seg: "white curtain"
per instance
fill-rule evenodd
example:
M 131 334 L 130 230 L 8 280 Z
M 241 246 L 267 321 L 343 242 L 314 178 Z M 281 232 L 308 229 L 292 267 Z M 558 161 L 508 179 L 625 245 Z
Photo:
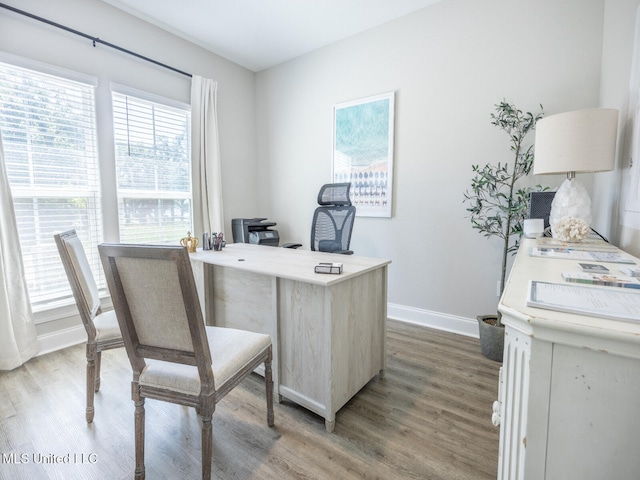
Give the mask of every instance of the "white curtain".
M 21 365 L 34 356 L 38 351 L 36 332 L 24 273 L 24 269 L 13 203 L 4 158 L 1 134 L 0 137 L 0 272 L 1 276 L 0 303 L 0 370 L 11 370 Z
M 192 166 L 195 237 L 204 232 L 222 232 L 224 228 L 221 169 L 218 134 L 217 109 L 217 82 L 194 75 L 192 79 L 191 96 L 192 120 Z

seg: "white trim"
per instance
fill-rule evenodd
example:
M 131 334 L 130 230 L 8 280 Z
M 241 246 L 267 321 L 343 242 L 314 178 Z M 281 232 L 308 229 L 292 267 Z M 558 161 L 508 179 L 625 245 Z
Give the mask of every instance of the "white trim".
M 388 318 L 404 322 L 437 329 L 476 338 L 479 338 L 477 320 L 463 317 L 394 304 L 388 303 Z
M 33 311 L 34 323 L 37 325 L 48 322 L 55 321 L 71 317 L 77 317 L 78 321 L 80 321 L 79 312 L 76 304 L 73 298 L 68 298 L 63 301 L 48 305 L 40 308 L 34 306 Z M 100 304 L 103 311 L 109 310 L 113 308 L 110 296 L 108 295 L 106 291 L 100 291 Z
M 37 356 L 42 355 L 73 346 L 87 341 L 87 334 L 83 325 L 80 325 L 37 336 L 39 350 Z
M 49 353 L 82 343 L 87 341 L 87 333 L 81 321 L 76 304 L 74 303 L 34 313 L 34 319 L 36 324 L 40 324 L 53 321 L 74 317 L 78 324 L 74 326 L 42 334 L 37 336 L 39 350 L 37 356 L 43 355 Z M 113 309 L 111 297 L 101 297 L 101 308 L 105 311 Z
M 5 52 L 0 50 L 0 62 L 6 63 L 16 67 L 33 70 L 43 74 L 51 75 L 95 87 L 98 87 L 98 78 L 90 75 L 63 68 Z
M 112 82 L 109 82 L 110 92 L 133 97 L 147 101 L 156 103 L 173 108 L 186 111 L 191 112 L 191 105 L 177 100 L 150 93 L 148 92 Z
M 75 302 L 71 299 L 67 299 L 64 304 L 60 304 L 39 309 L 37 307 L 33 307 L 33 316 L 35 324 L 37 325 L 70 317 L 77 317 L 79 320 L 79 313 Z
M 446 314 L 410 307 L 389 303 L 387 307 L 388 318 L 399 321 L 436 329 L 479 339 L 477 321 L 473 319 Z M 82 325 L 73 327 L 38 336 L 39 351 L 38 356 L 72 346 L 87 341 L 86 333 Z M 111 306 L 103 304 L 103 308 Z M 108 298 L 106 303 L 110 303 Z

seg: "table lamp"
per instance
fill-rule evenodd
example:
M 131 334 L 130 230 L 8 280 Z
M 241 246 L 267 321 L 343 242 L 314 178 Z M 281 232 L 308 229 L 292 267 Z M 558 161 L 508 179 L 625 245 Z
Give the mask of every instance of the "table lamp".
M 556 193 L 552 202 L 549 220 L 553 237 L 566 241 L 577 241 L 588 235 L 591 219 L 591 200 L 586 189 L 575 177 L 576 172 L 596 172 L 614 170 L 617 133 L 618 111 L 614 109 L 597 108 L 569 112 L 553 115 L 539 120 L 536 125 L 535 152 L 533 174 L 547 174 L 566 173 L 567 177 Z

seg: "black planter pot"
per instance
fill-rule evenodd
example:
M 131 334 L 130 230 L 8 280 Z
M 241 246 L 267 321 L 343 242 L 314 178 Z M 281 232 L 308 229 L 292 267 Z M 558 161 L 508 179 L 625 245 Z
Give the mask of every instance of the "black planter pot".
M 482 354 L 487 358 L 499 362 L 503 362 L 504 336 L 504 327 L 498 327 L 485 321 L 491 319 L 496 320 L 496 316 L 494 315 L 477 316 L 479 328 L 479 334 Z

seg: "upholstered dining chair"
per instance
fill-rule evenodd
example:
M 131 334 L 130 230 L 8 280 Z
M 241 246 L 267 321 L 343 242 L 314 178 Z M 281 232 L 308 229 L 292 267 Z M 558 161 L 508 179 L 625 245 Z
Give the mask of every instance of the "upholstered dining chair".
M 98 288 L 94 278 L 82 244 L 74 228 L 73 229 L 53 235 L 82 321 L 87 334 L 86 353 L 87 362 L 86 371 L 86 422 L 91 423 L 94 418 L 94 395 L 99 391 L 100 385 L 101 353 L 103 351 L 124 346 L 114 310 L 103 311 L 101 306 Z
M 210 480 L 212 460 L 212 415 L 218 402 L 258 366 L 264 362 L 266 387 L 267 425 L 274 426 L 273 410 L 272 351 L 270 335 L 228 328 L 205 326 L 187 248 L 179 246 L 102 244 L 98 246 L 117 317 L 133 372 L 132 397 L 135 407 L 134 415 L 136 479 L 144 478 L 145 397 L 193 407 L 201 418 L 202 450 L 202 479 Z

